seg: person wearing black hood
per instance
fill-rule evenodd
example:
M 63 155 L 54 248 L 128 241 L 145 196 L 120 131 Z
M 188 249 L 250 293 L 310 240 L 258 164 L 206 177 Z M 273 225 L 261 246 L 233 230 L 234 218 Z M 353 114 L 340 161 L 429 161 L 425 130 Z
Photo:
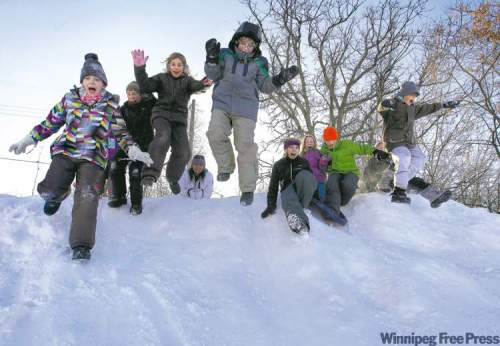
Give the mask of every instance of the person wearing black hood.
M 141 150 L 147 152 L 149 145 L 153 138 L 153 131 L 151 123 L 152 110 L 157 98 L 150 94 L 141 94 L 139 86 L 137 82 L 133 81 L 126 86 L 127 100 L 120 109 L 128 130 L 134 140 L 139 146 Z M 142 214 L 142 209 L 143 189 L 141 183 L 141 174 L 144 166 L 142 162 L 127 160 L 126 154 L 121 149 L 111 163 L 109 175 L 112 186 L 112 195 L 108 203 L 108 207 L 117 208 L 127 203 L 126 192 L 127 194 L 125 174 L 128 165 L 129 171 L 130 196 L 131 202 L 130 214 L 137 215 Z
M 285 84 L 297 75 L 299 71 L 297 67 L 282 68 L 280 73 L 274 76 L 269 76 L 267 59 L 262 56 L 260 45 L 262 40 L 260 26 L 249 22 L 244 22 L 237 30 L 229 43 L 229 48 L 220 49 L 220 43 L 214 38 L 207 41 L 205 47 L 207 52 L 205 70 L 208 78 L 214 82 L 212 114 L 207 133 L 207 137 L 218 167 L 217 181 L 227 181 L 236 168 L 233 149 L 229 137 L 234 129 L 234 144 L 238 154 L 239 187 L 242 193 L 240 203 L 245 206 L 252 204 L 258 173 L 257 145 L 254 141 L 254 133 L 256 125 L 259 105 L 259 92 L 270 94 Z
M 402 84 L 397 95 L 393 98 L 383 100 L 379 105 L 377 110 L 383 118 L 383 140 L 389 152 L 390 152 L 395 165 L 394 186 L 391 201 L 398 203 L 411 203 L 410 199 L 406 194 L 409 180 L 416 176 L 417 173 L 424 168 L 426 157 L 417 145 L 414 128 L 415 120 L 438 111 L 443 108 L 454 108 L 459 105 L 459 101 L 451 101 L 426 104 L 419 104 L 415 102 L 419 94 L 419 87 L 413 82 L 407 81 Z

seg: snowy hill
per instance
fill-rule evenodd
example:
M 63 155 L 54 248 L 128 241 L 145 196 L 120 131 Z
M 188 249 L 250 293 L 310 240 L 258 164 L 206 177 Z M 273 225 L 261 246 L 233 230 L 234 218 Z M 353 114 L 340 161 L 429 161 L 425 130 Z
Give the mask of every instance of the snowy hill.
M 91 262 L 85 265 L 70 261 L 67 242 L 72 200 L 68 199 L 54 217 L 43 216 L 41 198 L 0 197 L 0 345 L 346 345 L 381 345 L 380 332 L 428 334 L 473 332 L 488 335 L 498 335 L 500 322 L 500 217 L 479 209 L 471 209 L 452 201 L 434 211 L 426 201 L 415 195 L 411 206 L 391 204 L 386 196 L 374 193 L 356 196 L 344 212 L 351 222 L 342 231 L 313 221 L 310 237 L 299 237 L 289 232 L 281 211 L 265 221 L 259 217 L 265 205 L 265 195 L 257 195 L 254 207 L 240 207 L 238 198 L 204 201 L 191 201 L 177 197 L 145 200 L 143 216 L 130 216 L 127 208 L 112 210 L 102 201 L 100 206 L 96 245 Z

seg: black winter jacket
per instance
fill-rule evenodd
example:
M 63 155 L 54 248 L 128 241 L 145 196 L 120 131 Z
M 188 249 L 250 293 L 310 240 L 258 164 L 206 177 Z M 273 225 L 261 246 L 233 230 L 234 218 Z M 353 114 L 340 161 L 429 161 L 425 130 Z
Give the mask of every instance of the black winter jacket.
M 134 140 L 139 146 L 142 151 L 147 151 L 149 145 L 153 138 L 153 131 L 151 123 L 152 110 L 157 99 L 151 95 L 142 95 L 142 98 L 140 102 L 136 104 L 132 104 L 127 101 L 121 106 L 120 110 L 125 121 L 128 130 Z
M 287 156 L 277 161 L 273 166 L 267 197 L 267 203 L 269 207 L 276 207 L 277 198 L 279 187 L 280 185 L 281 187 L 280 191 L 285 190 L 290 184 L 294 182 L 296 176 L 300 171 L 305 170 L 312 172 L 308 161 L 305 159 L 299 156 L 294 159 L 291 159 Z
M 153 110 L 153 114 L 152 119 L 160 116 L 166 118 L 167 120 L 187 124 L 188 108 L 188 103 L 190 98 L 193 93 L 203 90 L 205 87 L 202 82 L 195 79 L 189 76 L 183 75 L 176 78 L 169 73 L 161 73 L 149 78 L 146 72 L 145 66 L 135 66 L 134 69 L 136 80 L 142 92 L 147 93 L 158 92 L 158 99 Z

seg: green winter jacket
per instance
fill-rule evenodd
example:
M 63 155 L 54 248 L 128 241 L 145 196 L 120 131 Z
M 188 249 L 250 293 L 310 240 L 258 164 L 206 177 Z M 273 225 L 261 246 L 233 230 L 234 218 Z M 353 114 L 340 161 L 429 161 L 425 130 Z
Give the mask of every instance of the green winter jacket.
M 326 143 L 323 144 L 320 151 L 322 155 L 330 155 L 332 159 L 327 168 L 327 173 L 347 173 L 351 172 L 359 176 L 360 172 L 355 160 L 355 155 L 371 155 L 375 149 L 373 146 L 366 144 L 359 143 L 349 140 L 339 140 L 333 149 L 329 149 Z

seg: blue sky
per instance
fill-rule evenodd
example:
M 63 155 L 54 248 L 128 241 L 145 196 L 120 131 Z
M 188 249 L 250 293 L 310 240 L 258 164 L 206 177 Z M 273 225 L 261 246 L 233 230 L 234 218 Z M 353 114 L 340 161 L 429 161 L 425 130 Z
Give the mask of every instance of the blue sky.
M 137 48 L 144 49 L 149 57 L 147 71 L 151 75 L 161 72 L 164 66 L 161 62 L 173 51 L 184 53 L 195 77 L 202 78 L 205 55 L 204 44 L 209 38 L 215 37 L 225 46 L 240 23 L 248 18 L 249 12 L 239 1 L 225 1 L 221 0 L 201 1 L 188 0 L 177 2 L 155 0 L 142 2 L 89 0 L 85 1 L 24 1 L 0 0 L 0 31 L 2 35 L 0 42 L 0 117 L 2 121 L 0 141 L 0 157 L 15 157 L 7 151 L 10 144 L 23 138 L 33 126 L 44 118 L 52 106 L 75 84 L 79 84 L 79 75 L 85 53 L 94 52 L 98 54 L 109 81 L 108 90 L 125 98 L 125 87 L 134 77 L 130 50 Z M 0 193 L 30 194 L 36 170 L 32 164 L 0 160 Z M 36 160 L 39 156 L 45 161 L 49 161 L 48 147 L 53 139 L 47 139 L 31 155 L 22 155 L 15 158 Z M 207 124 L 211 105 L 210 93 L 196 97 Z M 443 14 L 453 1 L 431 1 L 431 17 Z M 263 136 L 265 129 L 257 126 L 258 137 Z M 207 155 L 210 168 L 216 169 L 210 155 Z M 38 180 L 45 175 L 44 165 L 40 170 Z M 237 193 L 236 187 L 229 194 Z

